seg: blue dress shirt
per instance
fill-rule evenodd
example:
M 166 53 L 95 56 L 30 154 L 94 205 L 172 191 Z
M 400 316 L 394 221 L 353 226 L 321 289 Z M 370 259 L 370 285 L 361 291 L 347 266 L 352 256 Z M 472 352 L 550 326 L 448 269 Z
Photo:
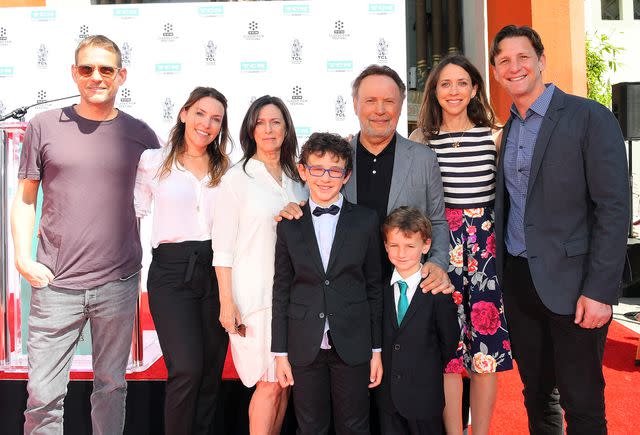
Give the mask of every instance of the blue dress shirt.
M 551 101 L 555 88 L 554 84 L 548 84 L 545 90 L 527 110 L 523 120 L 515 106 L 511 105 L 511 125 L 506 139 L 504 157 L 504 171 L 505 183 L 510 200 L 505 241 L 508 253 L 514 256 L 527 257 L 527 253 L 524 229 L 524 215 L 526 208 L 526 200 L 529 181 L 531 162 L 535 145 L 542 122 Z

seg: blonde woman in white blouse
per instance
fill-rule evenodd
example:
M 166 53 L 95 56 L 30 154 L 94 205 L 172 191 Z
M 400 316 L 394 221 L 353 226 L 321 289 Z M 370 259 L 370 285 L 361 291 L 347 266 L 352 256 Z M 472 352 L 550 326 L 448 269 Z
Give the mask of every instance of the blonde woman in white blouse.
M 276 223 L 274 218 L 286 204 L 306 199 L 307 195 L 296 169 L 297 140 L 294 126 L 287 108 L 279 98 L 266 95 L 251 103 L 241 128 L 240 140 L 244 155 L 243 159 L 228 171 L 223 178 L 218 191 L 217 204 L 225 204 L 215 208 L 213 230 L 214 264 L 220 288 L 220 323 L 229 333 L 234 364 L 243 383 L 247 386 L 256 386 L 249 408 L 250 434 L 279 434 L 287 404 L 289 391 L 280 387 L 275 376 L 275 358 L 270 351 L 272 291 L 276 234 Z
M 153 258 L 150 266 L 147 284 L 150 308 L 168 371 L 166 390 L 164 416 L 166 434 L 208 434 L 211 426 L 228 344 L 228 336 L 217 321 L 220 306 L 216 277 L 213 272 L 211 235 L 213 221 L 212 210 L 220 206 L 214 197 L 215 189 L 229 165 L 227 146 L 230 141 L 227 126 L 227 99 L 214 88 L 199 87 L 194 89 L 180 111 L 177 121 L 170 134 L 168 145 L 162 149 L 149 150 L 141 155 L 135 187 L 135 206 L 137 215 L 141 217 L 153 212 L 152 236 Z

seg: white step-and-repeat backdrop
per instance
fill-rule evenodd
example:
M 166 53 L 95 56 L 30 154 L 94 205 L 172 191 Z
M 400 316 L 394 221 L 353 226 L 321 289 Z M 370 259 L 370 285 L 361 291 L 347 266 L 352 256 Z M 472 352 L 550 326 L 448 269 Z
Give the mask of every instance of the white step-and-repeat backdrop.
M 315 1 L 285 1 L 88 6 L 80 8 L 0 8 L 0 115 L 18 107 L 77 94 L 71 74 L 75 48 L 82 39 L 91 34 L 105 34 L 120 46 L 128 76 L 117 97 L 115 106 L 149 123 L 161 139 L 165 139 L 190 91 L 199 85 L 215 87 L 228 98 L 230 129 L 236 145 L 232 156 L 236 161 L 241 154 L 237 138 L 241 122 L 250 103 L 259 96 L 269 94 L 282 98 L 291 111 L 300 144 L 314 131 L 328 131 L 346 135 L 358 132 L 358 124 L 351 99 L 351 83 L 361 70 L 372 63 L 390 65 L 402 78 L 406 77 L 405 3 L 399 0 L 319 0 Z M 11 274 L 14 278 L 9 290 L 23 320 L 27 319 L 30 288 L 24 281 L 21 290 L 17 274 Z M 154 331 L 144 331 L 144 363 L 135 370 L 146 368 L 161 355 Z M 90 370 L 90 334 L 85 333 L 73 364 L 73 370 Z M 26 323 L 18 320 L 15 351 L 10 364 L 17 366 L 26 366 L 25 345 L 20 350 L 20 333 L 26 338 Z M 34 107 L 27 113 L 27 121 L 39 112 L 77 102 L 73 99 Z M 143 243 L 149 247 L 149 224 L 143 221 L 142 231 Z M 406 104 L 398 127 L 401 134 L 406 134 Z M 11 179 L 5 188 L 11 198 L 17 180 Z M 147 248 L 143 262 L 147 266 L 151 257 Z M 146 266 L 142 277 L 143 289 L 146 281 Z M 16 164 L 17 148 L 12 159 Z
M 301 144 L 313 131 L 328 131 L 344 134 L 356 132 L 359 125 L 353 111 L 350 85 L 357 74 L 370 63 L 385 64 L 395 69 L 403 79 L 406 75 L 405 4 L 398 0 L 367 1 L 363 0 L 318 0 L 305 2 L 281 1 L 90 6 L 83 8 L 3 8 L 0 17 L 0 113 L 41 101 L 77 94 L 70 72 L 74 50 L 79 41 L 91 34 L 104 34 L 117 42 L 123 53 L 123 61 L 128 70 L 127 82 L 120 88 L 116 103 L 118 107 L 148 122 L 161 138 L 165 138 L 189 92 L 197 85 L 212 86 L 223 92 L 229 101 L 230 128 L 235 140 L 245 111 L 253 99 L 265 94 L 277 95 L 289 105 Z M 43 110 L 73 103 L 69 100 L 31 108 L 26 120 Z M 406 112 L 399 124 L 401 133 L 406 133 Z

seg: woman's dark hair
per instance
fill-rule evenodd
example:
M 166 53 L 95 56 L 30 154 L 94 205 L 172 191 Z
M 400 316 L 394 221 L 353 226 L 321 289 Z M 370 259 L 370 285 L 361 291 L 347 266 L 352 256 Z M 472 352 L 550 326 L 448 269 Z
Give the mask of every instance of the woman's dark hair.
M 220 132 L 208 146 L 206 150 L 209 157 L 209 174 L 211 178 L 208 186 L 213 187 L 217 185 L 228 168 L 230 164 L 228 153 L 227 146 L 232 144 L 228 129 L 227 100 L 225 96 L 216 89 L 209 87 L 196 87 L 191 93 L 179 112 L 176 123 L 170 132 L 167 147 L 169 147 L 169 152 L 160 169 L 159 176 L 161 178 L 167 176 L 170 172 L 175 163 L 176 159 L 185 149 L 184 138 L 186 129 L 185 124 L 181 119 L 181 114 L 183 110 L 187 110 L 202 98 L 210 97 L 221 103 L 224 108 L 224 114 L 222 119 Z
M 239 136 L 241 147 L 244 153 L 243 158 L 243 168 L 246 173 L 246 166 L 248 162 L 256 153 L 257 149 L 257 145 L 254 137 L 254 133 L 260 112 L 262 108 L 268 105 L 274 105 L 281 111 L 285 124 L 285 134 L 280 153 L 280 165 L 285 174 L 291 179 L 297 181 L 301 181 L 296 166 L 296 160 L 298 149 L 298 144 L 294 125 L 288 109 L 284 103 L 280 98 L 268 95 L 264 95 L 253 102 L 248 109 L 242 123 Z
M 419 112 L 417 125 L 423 134 L 424 138 L 428 139 L 435 135 L 439 134 L 443 119 L 442 109 L 437 99 L 436 90 L 441 73 L 446 66 L 451 64 L 456 65 L 464 69 L 470 76 L 472 86 L 477 87 L 476 94 L 470 101 L 467 107 L 467 114 L 472 123 L 476 126 L 495 128 L 496 127 L 494 111 L 489 103 L 486 93 L 484 82 L 480 73 L 476 67 L 464 56 L 459 54 L 453 54 L 445 57 L 441 61 L 431 72 L 426 82 L 424 92 L 423 100 Z

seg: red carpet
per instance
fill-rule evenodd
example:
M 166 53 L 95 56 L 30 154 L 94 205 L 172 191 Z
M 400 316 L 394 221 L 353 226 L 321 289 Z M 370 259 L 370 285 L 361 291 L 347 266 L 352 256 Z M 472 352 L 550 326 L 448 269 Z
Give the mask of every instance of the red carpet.
M 610 327 L 605 349 L 604 364 L 604 372 L 607 385 L 605 391 L 610 435 L 634 435 L 640 433 L 640 368 L 634 365 L 636 349 L 640 335 L 615 322 Z M 519 435 L 528 433 L 526 415 L 521 391 L 522 387 L 517 370 L 499 374 L 499 389 L 496 408 L 493 419 L 491 434 L 502 435 Z M 128 380 L 159 380 L 166 379 L 166 369 L 161 359 L 144 372 L 127 375 Z M 236 379 L 237 377 L 229 352 L 223 375 L 224 379 Z M 0 379 L 26 379 L 26 373 L 8 373 L 0 371 Z M 72 379 L 92 379 L 92 373 L 72 373 Z M 145 318 L 145 324 L 150 320 Z
M 636 349 L 640 335 L 614 321 L 610 327 L 606 345 L 603 365 L 606 384 L 605 394 L 609 435 L 634 435 L 640 433 L 640 368 L 634 365 Z M 499 374 L 499 388 L 496 409 L 493 416 L 491 433 L 498 435 L 519 435 L 528 433 L 526 413 L 523 403 L 522 386 L 517 370 Z

